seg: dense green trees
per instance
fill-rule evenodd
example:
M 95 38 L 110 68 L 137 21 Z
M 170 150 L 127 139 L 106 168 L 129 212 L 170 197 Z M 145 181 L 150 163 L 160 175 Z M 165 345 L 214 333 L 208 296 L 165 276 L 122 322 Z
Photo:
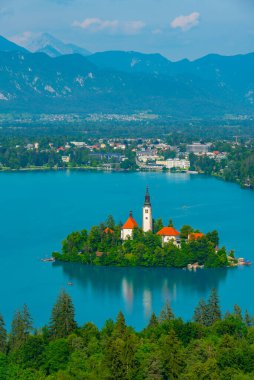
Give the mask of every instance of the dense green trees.
M 63 338 L 71 334 L 77 327 L 75 320 L 74 306 L 70 297 L 66 292 L 62 291 L 58 298 L 56 303 L 53 308 L 51 316 L 49 328 L 50 336 L 53 338 Z
M 19 348 L 22 344 L 26 342 L 29 336 L 29 335 L 33 330 L 32 320 L 28 309 L 26 305 L 24 305 L 21 310 L 17 310 L 15 313 L 12 323 L 10 337 L 10 344 L 12 348 Z
M 209 175 L 215 175 L 229 181 L 240 183 L 243 187 L 254 188 L 254 151 L 253 140 L 246 143 L 237 145 L 233 145 L 232 142 L 224 142 L 216 141 L 212 149 L 227 153 L 227 155 L 223 160 L 218 160 L 205 156 L 200 157 L 190 153 L 190 159 L 191 169 L 199 171 Z
M 185 380 L 201 379 L 216 380 L 227 380 L 254 379 L 254 333 L 253 318 L 249 316 L 245 321 L 239 306 L 235 305 L 233 312 L 222 315 L 216 290 L 213 289 L 207 301 L 201 301 L 195 311 L 194 316 L 194 322 L 185 322 L 180 318 L 175 317 L 169 303 L 165 305 L 159 317 L 152 313 L 149 324 L 142 331 L 137 332 L 126 324 L 123 313 L 119 312 L 116 321 L 108 320 L 100 331 L 91 322 L 79 327 L 75 324 L 75 314 L 71 299 L 66 293 L 61 293 L 52 311 L 53 317 L 56 304 L 60 308 L 67 304 L 71 305 L 71 309 L 64 307 L 63 313 L 68 324 L 57 321 L 57 335 L 51 335 L 52 318 L 49 325 L 37 331 L 31 329 L 31 319 L 27 307 L 15 313 L 10 334 L 6 334 L 4 329 L 4 349 L 0 354 L 0 380 L 7 380 L 153 380 L 170 380 L 174 379 Z M 13 345 L 13 333 L 17 325 L 23 326 L 17 330 L 24 332 L 19 334 L 19 344 Z M 1 317 L 1 326 L 5 325 Z
M 219 239 L 217 231 L 213 231 L 200 238 L 192 240 L 188 240 L 188 235 L 195 230 L 190 226 L 183 226 L 180 233 L 181 243 L 181 247 L 176 246 L 172 241 L 164 245 L 160 236 L 156 235 L 156 232 L 162 228 L 163 224 L 161 219 L 155 220 L 154 225 L 155 233 L 150 232 L 145 233 L 139 228 L 134 229 L 133 234 L 133 240 L 129 239 L 123 243 L 120 238 L 121 234 L 121 226 L 115 224 L 113 217 L 111 215 L 104 224 L 92 227 L 90 231 L 83 230 L 79 232 L 73 232 L 63 241 L 61 253 L 52 253 L 56 259 L 66 261 L 77 261 L 86 264 L 100 265 L 131 266 L 148 266 L 173 267 L 182 268 L 190 264 L 198 263 L 207 267 L 223 267 L 228 265 L 227 253 L 224 247 L 218 250 Z M 172 219 L 168 224 L 173 225 Z

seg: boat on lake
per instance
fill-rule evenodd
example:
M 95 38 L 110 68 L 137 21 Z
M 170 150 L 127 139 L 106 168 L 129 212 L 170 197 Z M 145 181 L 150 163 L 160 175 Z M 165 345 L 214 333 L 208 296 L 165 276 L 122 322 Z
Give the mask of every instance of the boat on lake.
M 238 265 L 244 266 L 248 266 L 252 265 L 252 262 L 248 261 L 250 260 L 246 260 L 243 258 L 239 258 L 238 261 Z
M 55 262 L 55 259 L 51 257 L 49 258 L 44 258 L 40 260 L 43 262 Z

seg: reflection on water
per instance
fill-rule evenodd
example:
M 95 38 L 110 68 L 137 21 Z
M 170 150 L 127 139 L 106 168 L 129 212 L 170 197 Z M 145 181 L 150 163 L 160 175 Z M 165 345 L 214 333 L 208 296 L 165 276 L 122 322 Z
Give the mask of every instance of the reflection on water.
M 113 305 L 115 299 L 119 305 L 119 299 L 122 299 L 122 304 L 127 315 L 132 316 L 136 308 L 141 306 L 142 310 L 143 320 L 147 320 L 153 311 L 159 311 L 163 305 L 167 300 L 172 305 L 186 308 L 187 304 L 186 299 L 197 300 L 207 295 L 211 288 L 218 288 L 219 284 L 226 280 L 229 269 L 204 270 L 200 270 L 196 272 L 191 272 L 183 270 L 160 268 L 126 268 L 104 267 L 92 267 L 74 263 L 63 263 L 57 262 L 53 264 L 53 268 L 61 268 L 66 279 L 66 283 L 69 281 L 73 282 L 74 286 L 80 288 L 86 295 L 86 299 L 90 293 L 92 304 L 100 304 L 103 299 L 108 298 Z M 193 302 L 190 302 L 190 306 L 193 307 Z

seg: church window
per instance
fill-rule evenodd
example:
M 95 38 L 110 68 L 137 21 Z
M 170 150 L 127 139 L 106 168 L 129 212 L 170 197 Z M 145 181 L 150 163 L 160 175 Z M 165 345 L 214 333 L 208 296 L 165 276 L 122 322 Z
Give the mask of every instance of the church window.
M 146 208 L 145 213 L 148 213 L 148 209 L 147 210 Z

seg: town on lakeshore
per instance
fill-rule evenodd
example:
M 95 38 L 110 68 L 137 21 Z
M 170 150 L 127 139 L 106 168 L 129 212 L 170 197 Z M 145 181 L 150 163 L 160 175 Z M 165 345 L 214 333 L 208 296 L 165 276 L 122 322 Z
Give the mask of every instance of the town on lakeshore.
M 191 136 L 184 132 L 176 134 L 172 132 L 159 138 L 155 134 L 153 138 L 121 138 L 85 137 L 79 138 L 75 136 L 17 137 L 13 138 L 5 137 L 0 138 L 0 171 L 14 170 L 40 170 L 75 169 L 125 172 L 132 171 L 153 171 L 160 172 L 202 174 L 212 175 L 228 181 L 239 183 L 243 188 L 254 189 L 254 177 L 252 169 L 253 155 L 253 142 L 236 136 L 230 139 L 212 138 L 203 138 L 198 134 Z
M 89 265 L 122 266 L 171 267 L 193 269 L 201 268 L 230 267 L 240 265 L 250 265 L 251 263 L 242 259 L 236 259 L 233 251 L 227 252 L 225 247 L 219 247 L 219 236 L 216 230 L 205 234 L 188 225 L 183 225 L 179 232 L 175 227 L 172 220 L 170 218 L 168 225 L 164 225 L 162 219 L 154 219 L 152 209 L 151 199 L 148 186 L 145 195 L 145 199 L 142 211 L 142 227 L 139 226 L 131 210 L 128 218 L 124 224 L 120 223 L 116 224 L 112 216 L 98 226 L 92 227 L 90 231 L 84 230 L 72 233 L 62 242 L 62 252 L 53 252 L 53 260 L 57 260 L 73 262 L 79 262 Z

